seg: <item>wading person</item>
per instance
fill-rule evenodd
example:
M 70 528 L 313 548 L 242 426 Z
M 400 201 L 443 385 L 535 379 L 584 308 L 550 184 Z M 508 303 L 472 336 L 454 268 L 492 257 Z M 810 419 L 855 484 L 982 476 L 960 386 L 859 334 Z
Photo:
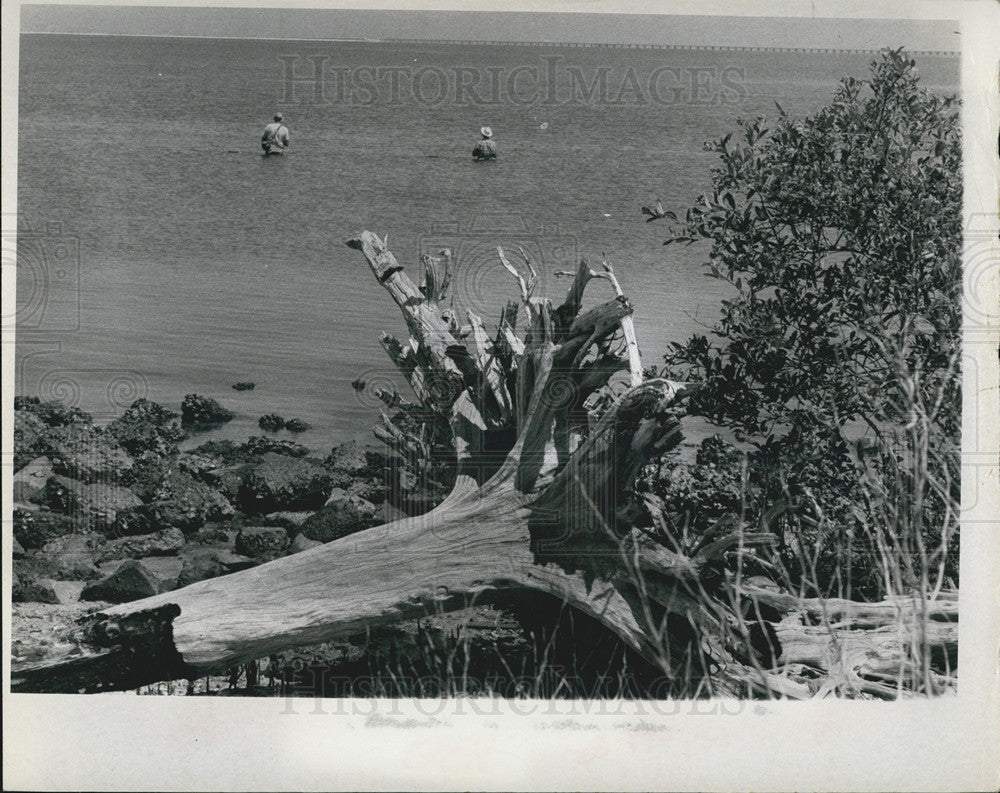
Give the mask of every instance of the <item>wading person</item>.
M 492 140 L 493 133 L 490 127 L 483 127 L 479 130 L 482 137 L 473 150 L 473 158 L 478 161 L 493 159 L 497 157 L 495 141 Z
M 283 125 L 283 115 L 280 113 L 276 113 L 273 118 L 273 122 L 267 125 L 264 130 L 261 140 L 261 144 L 265 155 L 274 154 L 282 154 L 287 148 L 289 144 L 289 133 L 287 127 Z

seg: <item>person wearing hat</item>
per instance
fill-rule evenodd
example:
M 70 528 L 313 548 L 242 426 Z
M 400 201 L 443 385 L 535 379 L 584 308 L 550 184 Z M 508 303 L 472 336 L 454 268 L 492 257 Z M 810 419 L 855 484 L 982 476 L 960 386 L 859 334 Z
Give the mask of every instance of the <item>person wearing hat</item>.
M 274 115 L 273 122 L 267 125 L 262 136 L 261 143 L 265 155 L 274 154 L 282 154 L 289 145 L 289 133 L 287 127 L 283 125 L 283 115 L 279 112 Z
M 481 127 L 480 132 L 482 138 L 476 145 L 473 150 L 473 158 L 478 161 L 487 160 L 496 158 L 497 154 L 495 141 L 492 139 L 493 135 L 492 130 L 488 127 Z

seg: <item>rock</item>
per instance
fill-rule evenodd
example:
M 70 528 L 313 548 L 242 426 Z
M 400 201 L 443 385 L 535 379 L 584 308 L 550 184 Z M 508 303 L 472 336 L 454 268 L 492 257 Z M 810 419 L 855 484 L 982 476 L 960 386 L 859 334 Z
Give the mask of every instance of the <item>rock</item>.
M 251 436 L 243 447 L 251 458 L 258 458 L 264 454 L 271 452 L 297 458 L 308 456 L 308 447 L 289 441 L 259 436 Z
M 176 424 L 178 414 L 154 402 L 141 398 L 133 402 L 123 415 L 111 423 L 107 428 L 107 432 L 114 437 L 123 448 L 133 455 L 151 452 L 159 456 L 164 456 L 177 453 L 177 443 L 186 437 L 187 433 Z
M 270 432 L 277 432 L 281 430 L 285 427 L 285 419 L 277 413 L 269 413 L 259 418 L 258 423 L 261 429 Z
M 232 503 L 238 503 L 240 489 L 246 476 L 253 468 L 252 464 L 246 463 L 240 464 L 224 466 L 207 473 L 205 479 L 208 485 L 215 488 L 228 500 Z
M 191 549 L 191 555 L 183 559 L 183 566 L 176 583 L 177 587 L 183 587 L 199 581 L 225 575 L 255 566 L 259 561 L 228 551 L 218 551 L 210 549 Z
M 362 512 L 373 515 L 377 512 L 376 506 L 372 503 L 350 491 L 339 487 L 334 487 L 331 491 L 324 506 L 345 502 L 349 502 L 355 506 Z
M 377 525 L 381 522 L 375 506 L 360 499 L 348 497 L 325 505 L 299 526 L 300 533 L 307 538 L 323 543 L 329 542 L 370 527 Z
M 14 470 L 19 471 L 42 453 L 44 448 L 40 440 L 49 427 L 37 415 L 23 411 L 18 411 L 14 413 L 13 434 Z
M 184 565 L 184 560 L 174 556 L 152 556 L 138 559 L 143 566 L 159 579 L 162 591 L 167 591 L 175 589 Z
M 230 421 L 235 417 L 235 413 L 223 407 L 214 399 L 193 394 L 189 394 L 184 397 L 182 404 L 182 424 L 198 427 L 218 425 Z
M 302 420 L 294 417 L 293 419 L 287 420 L 284 425 L 285 429 L 291 432 L 298 433 L 304 432 L 310 430 L 313 426 Z
M 193 450 L 192 454 L 218 459 L 222 465 L 248 462 L 247 456 L 244 452 L 244 445 L 225 438 L 225 440 L 211 440 L 203 443 Z
M 22 569 L 12 580 L 12 601 L 21 603 L 30 602 L 58 604 L 60 600 L 49 579 L 38 578 Z
M 233 389 L 239 391 L 249 391 L 255 389 L 255 383 L 248 381 L 243 381 L 233 384 L 232 387 Z
M 151 504 L 160 523 L 165 526 L 172 526 L 188 531 L 199 528 L 209 521 L 227 520 L 236 513 L 229 500 L 222 494 L 180 470 L 172 470 L 164 477 L 154 494 L 154 500 Z
M 54 473 L 51 461 L 46 456 L 41 456 L 34 459 L 12 476 L 13 501 L 18 502 L 26 502 L 38 497 L 44 489 L 48 479 Z
M 310 451 L 304 446 L 293 442 L 265 436 L 251 436 L 245 444 L 238 444 L 230 440 L 209 441 L 201 445 L 194 450 L 195 454 L 210 456 L 219 459 L 222 465 L 230 465 L 250 463 L 259 463 L 262 455 L 268 452 L 273 452 L 293 457 L 306 457 Z
M 324 544 L 318 541 L 310 539 L 301 534 L 297 534 L 293 540 L 289 548 L 289 553 L 292 554 L 298 553 Z
M 385 495 L 376 495 L 376 491 L 383 493 L 387 489 L 385 484 L 387 475 L 384 469 L 386 461 L 385 455 L 365 449 L 356 441 L 351 441 L 333 449 L 323 462 L 323 466 L 332 473 L 335 485 L 347 489 L 365 488 L 376 500 L 381 501 Z
M 134 493 L 124 488 L 106 484 L 85 484 L 73 479 L 56 475 L 49 478 L 43 495 L 44 504 L 53 510 L 71 516 L 81 529 L 106 532 L 114 529 L 119 512 L 141 506 L 142 502 Z
M 189 453 L 180 455 L 177 461 L 178 468 L 188 474 L 201 481 L 208 482 L 211 478 L 214 472 L 221 467 L 223 461 L 219 458 L 211 455 Z
M 113 437 L 101 429 L 85 424 L 76 423 L 50 429 L 43 437 L 42 443 L 55 473 L 87 483 L 100 482 L 116 486 L 122 483 L 123 476 L 133 465 L 132 459 Z
M 350 494 L 361 498 L 374 504 L 380 504 L 384 502 L 390 489 L 386 483 L 380 480 L 375 480 L 355 479 L 346 486 L 346 491 Z
M 105 539 L 97 533 L 68 535 L 57 538 L 47 543 L 37 551 L 31 561 L 41 576 L 60 580 L 83 581 L 99 579 L 102 575 L 95 562 L 95 555 Z
M 141 562 L 134 560 L 128 560 L 109 576 L 84 588 L 80 596 L 81 600 L 94 601 L 103 601 L 113 603 L 124 603 L 158 594 L 164 590 L 162 582 Z
M 267 514 L 264 519 L 268 525 L 280 526 L 287 529 L 294 529 L 301 525 L 307 518 L 313 514 L 312 511 L 284 511 Z
M 213 558 L 226 568 L 227 572 L 235 572 L 258 565 L 258 561 L 246 556 L 239 554 L 227 549 L 214 551 Z
M 235 513 L 233 506 L 224 495 L 177 468 L 169 468 L 159 481 L 146 490 L 149 502 L 119 513 L 116 529 L 120 535 L 144 534 L 172 526 L 187 532 L 195 531 L 209 521 L 225 520 L 231 518 Z
M 129 560 L 127 559 L 113 559 L 99 563 L 98 567 L 101 572 L 101 579 L 108 577 L 115 572 Z
M 236 536 L 235 547 L 237 553 L 252 558 L 271 557 L 284 553 L 288 546 L 288 533 L 284 528 L 273 526 L 244 527 Z
M 51 401 L 43 402 L 37 397 L 14 396 L 14 410 L 35 416 L 41 420 L 48 427 L 62 426 L 74 423 L 92 424 L 93 420 L 92 416 L 76 407 L 67 407 L 58 401 Z
M 334 448 L 323 462 L 324 468 L 346 474 L 357 474 L 368 470 L 368 457 L 363 447 L 356 441 L 351 441 Z
M 12 557 L 15 559 L 23 558 L 26 556 L 26 552 L 23 546 L 20 544 L 15 536 L 13 540 L 12 549 Z
M 231 546 L 235 539 L 236 531 L 228 530 L 215 526 L 205 527 L 187 536 L 188 543 L 195 543 L 203 545 L 222 545 Z
M 324 504 L 332 487 L 332 478 L 329 472 L 319 466 L 307 461 L 271 452 L 262 456 L 262 462 L 247 473 L 239 492 L 239 503 L 245 512 L 252 514 L 264 514 L 276 511 L 314 509 Z
M 121 484 L 127 487 L 143 501 L 148 502 L 154 499 L 156 492 L 164 478 L 170 471 L 178 467 L 173 460 L 151 453 L 146 453 L 139 456 Z
M 184 545 L 185 541 L 183 533 L 177 528 L 168 528 L 152 534 L 138 537 L 126 537 L 110 541 L 103 546 L 95 557 L 95 561 L 99 563 L 114 559 L 125 559 L 132 558 L 176 556 Z
M 13 531 L 14 537 L 25 549 L 35 549 L 40 548 L 53 539 L 64 535 L 73 533 L 76 529 L 75 522 L 70 518 L 64 515 L 41 509 L 26 509 L 19 505 L 15 505 L 13 511 Z
M 60 581 L 45 579 L 49 584 L 56 595 L 60 604 L 65 605 L 70 605 L 78 602 L 83 588 L 87 585 L 81 581 Z

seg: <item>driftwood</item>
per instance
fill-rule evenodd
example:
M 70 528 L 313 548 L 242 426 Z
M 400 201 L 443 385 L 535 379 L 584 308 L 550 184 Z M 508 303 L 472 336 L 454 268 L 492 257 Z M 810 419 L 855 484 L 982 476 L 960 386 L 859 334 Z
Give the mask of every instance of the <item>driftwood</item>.
M 385 335 L 382 344 L 424 408 L 451 417 L 458 474 L 451 494 L 431 512 L 363 531 L 308 551 L 151 598 L 109 608 L 68 627 L 53 657 L 11 670 L 14 691 L 86 691 L 129 688 L 163 679 L 196 677 L 223 667 L 437 610 L 459 608 L 516 588 L 547 593 L 594 617 L 669 674 L 672 662 L 667 626 L 680 619 L 692 628 L 716 694 L 804 697 L 844 688 L 886 697 L 913 657 L 915 643 L 953 647 L 957 632 L 957 603 L 947 600 L 869 604 L 803 601 L 766 586 L 715 575 L 723 553 L 773 539 L 765 534 L 721 537 L 692 555 L 671 551 L 628 523 L 637 498 L 631 488 L 641 466 L 680 441 L 675 404 L 689 386 L 661 379 L 644 380 L 630 306 L 609 264 L 596 271 L 582 261 L 560 306 L 533 295 L 539 276 L 529 260 L 516 267 L 501 248 L 497 257 L 519 286 L 521 303 L 507 307 L 492 335 L 472 311 L 461 320 L 445 298 L 451 275 L 450 253 L 424 258 L 423 287 L 414 284 L 378 235 L 366 231 L 347 244 L 360 251 L 405 318 L 410 337 L 405 343 Z M 588 401 L 618 372 L 628 373 L 621 392 L 598 419 Z M 583 292 L 593 282 L 610 284 L 610 299 L 584 311 Z M 380 395 L 391 409 L 404 401 L 394 393 Z M 522 336 L 516 326 L 522 314 L 527 326 Z

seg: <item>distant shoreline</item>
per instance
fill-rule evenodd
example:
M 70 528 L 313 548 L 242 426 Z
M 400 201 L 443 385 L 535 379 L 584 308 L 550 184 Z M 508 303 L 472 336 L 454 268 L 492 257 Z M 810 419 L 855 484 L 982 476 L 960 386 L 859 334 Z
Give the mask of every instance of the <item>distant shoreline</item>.
M 585 49 L 592 48 L 650 50 L 723 52 L 755 52 L 833 55 L 873 54 L 879 52 L 881 48 L 813 48 L 693 45 L 609 43 L 598 42 L 506 41 L 452 39 L 421 39 L 389 38 L 376 40 L 363 38 L 303 38 L 183 35 L 158 35 L 119 33 L 86 33 L 21 31 L 20 36 L 61 36 L 101 38 L 193 39 L 201 40 L 319 43 L 393 44 L 416 45 L 574 48 Z M 917 56 L 956 57 L 960 56 L 960 50 L 906 50 L 909 54 Z

